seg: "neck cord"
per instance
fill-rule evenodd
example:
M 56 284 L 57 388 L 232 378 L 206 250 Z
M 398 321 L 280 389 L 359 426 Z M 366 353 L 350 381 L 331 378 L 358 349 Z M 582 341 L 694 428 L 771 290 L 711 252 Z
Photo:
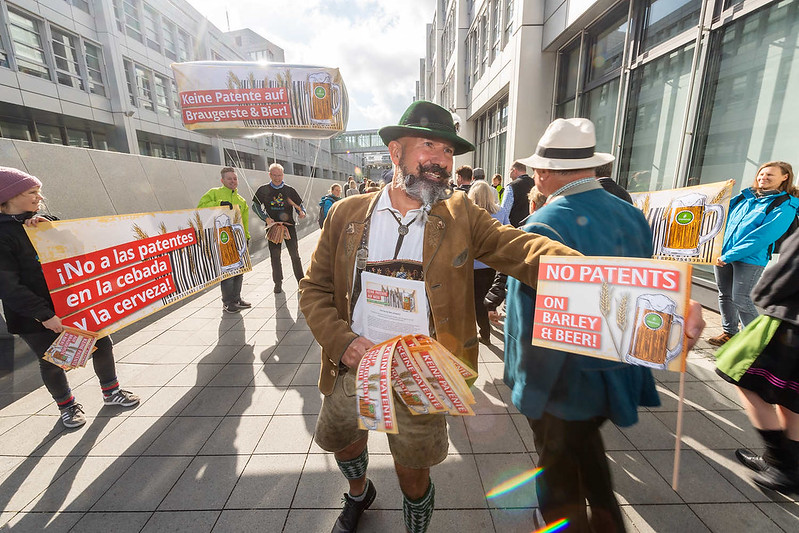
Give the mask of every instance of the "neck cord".
M 547 202 L 556 197 L 561 195 L 568 190 L 574 187 L 594 181 L 596 181 L 595 177 L 586 177 L 567 184 L 558 189 L 554 192 L 548 197 Z

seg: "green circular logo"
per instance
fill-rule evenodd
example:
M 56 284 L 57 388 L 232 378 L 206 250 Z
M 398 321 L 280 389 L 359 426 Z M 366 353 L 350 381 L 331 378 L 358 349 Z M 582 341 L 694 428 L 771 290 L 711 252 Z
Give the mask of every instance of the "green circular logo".
M 686 210 L 676 213 L 675 219 L 678 224 L 685 225 L 691 223 L 694 219 L 694 215 L 690 210 Z
M 326 91 L 324 87 L 320 86 L 318 86 L 315 90 L 314 92 L 315 96 L 319 99 L 323 99 L 326 95 Z
M 649 329 L 656 330 L 662 327 L 663 323 L 663 318 L 659 314 L 655 313 L 647 313 L 644 317 L 644 323 Z
M 220 231 L 220 242 L 223 244 L 227 244 L 229 240 L 229 236 L 227 232 L 223 230 L 224 231 Z

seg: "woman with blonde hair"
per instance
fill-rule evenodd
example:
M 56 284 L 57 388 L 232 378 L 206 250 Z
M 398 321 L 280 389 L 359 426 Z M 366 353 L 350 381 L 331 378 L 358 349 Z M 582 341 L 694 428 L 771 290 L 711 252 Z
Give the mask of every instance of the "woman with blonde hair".
M 487 310 L 484 304 L 484 299 L 494 280 L 495 270 L 475 259 L 474 264 L 474 301 L 480 339 L 484 344 L 490 344 L 490 333 L 491 329 Z M 500 209 L 497 199 L 497 192 L 486 181 L 481 180 L 472 182 L 468 196 L 476 205 L 484 209 L 494 218 L 502 224 L 509 224 L 508 213 Z
M 745 327 L 758 316 L 758 311 L 749 296 L 770 258 L 772 245 L 785 234 L 796 217 L 799 203 L 793 183 L 794 175 L 791 164 L 781 161 L 772 161 L 762 164 L 759 168 L 752 186 L 744 190 L 731 200 L 727 220 L 721 255 L 716 261 L 715 274 L 719 295 L 719 304 L 723 333 L 707 340 L 711 345 L 722 346 L 739 331 L 739 325 Z

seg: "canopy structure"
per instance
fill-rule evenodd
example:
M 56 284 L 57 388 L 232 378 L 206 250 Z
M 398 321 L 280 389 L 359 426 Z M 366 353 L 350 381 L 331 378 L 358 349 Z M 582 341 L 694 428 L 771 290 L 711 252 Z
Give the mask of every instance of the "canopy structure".
M 272 133 L 302 138 L 319 139 L 332 137 L 346 130 L 349 107 L 347 93 L 339 70 L 334 68 L 276 63 L 211 61 L 172 63 L 179 96 L 183 125 L 190 130 L 221 137 L 251 137 L 260 133 Z

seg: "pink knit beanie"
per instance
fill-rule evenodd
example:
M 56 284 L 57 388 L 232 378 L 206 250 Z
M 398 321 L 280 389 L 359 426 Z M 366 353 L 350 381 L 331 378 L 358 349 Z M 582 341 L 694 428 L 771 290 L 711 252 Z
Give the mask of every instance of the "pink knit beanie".
M 0 204 L 4 203 L 22 193 L 36 186 L 42 187 L 42 183 L 39 179 L 20 170 L 13 168 L 0 166 Z

